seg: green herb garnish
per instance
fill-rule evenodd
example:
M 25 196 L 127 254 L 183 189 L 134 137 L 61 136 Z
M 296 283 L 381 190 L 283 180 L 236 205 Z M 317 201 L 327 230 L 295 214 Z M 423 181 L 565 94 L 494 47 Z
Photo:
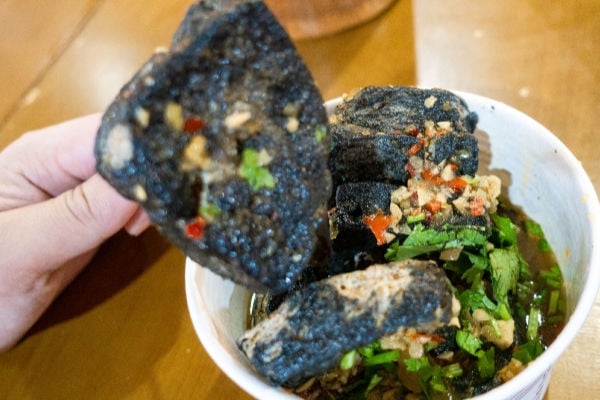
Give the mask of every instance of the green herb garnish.
M 340 361 L 340 368 L 343 370 L 347 370 L 351 368 L 354 364 L 355 358 L 357 354 L 357 350 L 353 350 L 348 352 L 343 355 Z
M 315 137 L 317 141 L 317 142 L 321 142 L 327 135 L 327 127 L 324 125 L 319 124 L 319 125 L 316 126 L 315 131 Z
M 498 239 L 500 246 L 509 246 L 515 244 L 517 241 L 517 236 L 518 228 L 509 218 L 501 216 L 497 214 L 492 214 L 491 217 L 494 224 L 494 232 Z
M 200 208 L 199 212 L 201 216 L 205 217 L 207 220 L 211 221 L 215 219 L 220 215 L 222 211 L 216 204 L 208 202 L 208 203 L 201 207 Z
M 480 374 L 482 378 L 488 378 L 492 377 L 495 373 L 495 349 L 492 345 L 488 350 L 480 350 L 476 353 L 477 359 L 477 367 Z
M 431 365 L 427 357 L 425 356 L 418 359 L 405 359 L 404 362 L 409 372 L 415 372 L 419 378 L 420 385 L 428 399 L 433 397 L 432 392 L 446 392 L 446 387 L 444 379 L 462 375 L 462 370 L 458 364 L 451 366 L 446 370 L 438 365 Z
M 380 353 L 364 359 L 364 365 L 369 366 L 377 365 L 389 363 L 399 360 L 400 356 L 399 351 L 395 350 L 391 350 L 381 353 Z
M 241 176 L 246 179 L 251 187 L 256 191 L 262 188 L 267 188 L 271 189 L 275 187 L 275 180 L 269 171 L 259 160 L 259 153 L 257 150 L 250 148 L 243 149 L 241 164 L 238 171 Z
M 381 381 L 383 378 L 377 374 L 374 374 L 371 378 L 365 392 L 365 398 L 367 397 L 368 393 L 374 389 Z
M 532 220 L 528 219 L 529 220 L 525 220 L 524 225 L 525 225 L 525 229 L 528 235 L 536 237 L 544 237 L 544 234 L 540 224 Z
M 540 309 L 535 307 L 531 307 L 528 320 L 527 331 L 527 337 L 530 342 L 538 338 L 538 332 L 540 321 Z
M 389 261 L 399 261 L 415 257 L 416 256 L 446 249 L 464 247 L 479 247 L 487 245 L 487 239 L 482 233 L 474 229 L 444 230 L 425 229 L 420 223 L 414 227 L 410 235 L 406 238 L 402 244 L 396 241 L 386 251 L 385 258 Z
M 543 346 L 541 340 L 538 335 L 536 339 L 527 342 L 521 345 L 514 351 L 512 356 L 520 361 L 525 365 L 537 358 L 543 351 Z
M 468 331 L 464 330 L 458 330 L 456 333 L 456 342 L 458 346 L 473 355 L 476 355 L 478 350 L 482 347 L 482 341 Z
M 495 249 L 489 253 L 490 264 L 491 266 L 493 290 L 496 300 L 508 303 L 508 298 L 507 297 L 509 292 L 515 290 L 518 280 L 520 272 L 519 252 L 516 246 L 512 246 L 505 249 Z

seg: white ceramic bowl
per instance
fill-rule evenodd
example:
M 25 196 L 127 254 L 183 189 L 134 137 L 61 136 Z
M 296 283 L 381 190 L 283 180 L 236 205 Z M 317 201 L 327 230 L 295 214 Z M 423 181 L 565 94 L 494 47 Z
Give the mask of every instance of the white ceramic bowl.
M 542 399 L 547 388 L 552 365 L 567 348 L 579 331 L 593 305 L 600 283 L 600 208 L 594 188 L 581 165 L 567 148 L 550 132 L 528 116 L 502 103 L 481 96 L 465 93 L 457 93 L 466 100 L 471 110 L 479 114 L 480 173 L 490 170 L 502 177 L 505 190 L 514 204 L 522 207 L 529 216 L 541 224 L 561 266 L 566 286 L 568 306 L 568 322 L 553 344 L 534 362 L 514 379 L 476 398 L 480 400 L 501 399 Z M 280 400 L 299 399 L 281 389 L 273 387 L 257 374 L 235 345 L 235 340 L 244 331 L 250 294 L 244 289 L 222 279 L 188 259 L 185 272 L 187 298 L 191 318 L 200 340 L 213 360 L 238 386 L 257 399 Z M 326 104 L 330 112 L 334 106 L 335 100 Z

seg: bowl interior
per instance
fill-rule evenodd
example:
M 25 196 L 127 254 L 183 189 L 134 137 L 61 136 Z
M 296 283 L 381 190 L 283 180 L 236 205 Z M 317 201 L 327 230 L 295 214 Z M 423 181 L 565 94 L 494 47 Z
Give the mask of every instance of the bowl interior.
M 520 207 L 532 218 L 541 224 L 562 269 L 567 293 L 568 311 L 568 322 L 559 337 L 533 364 L 511 381 L 477 398 L 492 399 L 523 398 L 523 391 L 534 382 L 542 382 L 544 390 L 549 378 L 549 368 L 569 345 L 579 330 L 593 305 L 600 281 L 600 252 L 595 244 L 600 240 L 599 216 L 600 208 L 593 186 L 578 161 L 560 141 L 540 124 L 518 111 L 504 104 L 484 97 L 466 93 L 457 93 L 466 100 L 471 110 L 479 114 L 478 135 L 480 147 L 480 174 L 491 172 L 500 176 L 503 182 L 503 189 L 513 204 Z M 270 385 L 256 373 L 235 345 L 235 341 L 246 328 L 249 294 L 245 289 L 224 280 L 188 259 L 186 263 L 186 292 L 191 318 L 200 340 L 215 363 L 240 387 L 255 398 L 279 400 L 298 398 Z M 330 112 L 338 99 L 325 104 Z

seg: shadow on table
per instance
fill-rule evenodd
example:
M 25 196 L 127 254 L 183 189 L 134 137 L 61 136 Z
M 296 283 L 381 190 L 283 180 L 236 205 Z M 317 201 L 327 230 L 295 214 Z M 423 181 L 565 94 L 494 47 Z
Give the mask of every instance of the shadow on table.
M 132 237 L 123 232 L 118 234 L 103 245 L 87 267 L 75 279 L 54 302 L 31 329 L 27 336 L 31 336 L 63 322 L 77 317 L 93 309 L 118 293 L 133 282 L 152 266 L 159 257 L 169 248 L 169 244 L 151 227 L 150 229 L 138 238 Z

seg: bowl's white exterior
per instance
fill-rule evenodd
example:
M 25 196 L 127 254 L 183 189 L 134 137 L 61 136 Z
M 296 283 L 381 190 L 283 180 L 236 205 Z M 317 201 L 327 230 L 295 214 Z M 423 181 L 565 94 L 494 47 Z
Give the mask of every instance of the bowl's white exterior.
M 547 388 L 552 366 L 578 333 L 593 305 L 600 283 L 600 208 L 594 188 L 580 164 L 566 147 L 544 127 L 524 114 L 502 103 L 480 96 L 467 93 L 458 93 L 479 116 L 478 135 L 480 146 L 480 174 L 490 171 L 501 176 L 504 188 L 515 205 L 522 207 L 529 216 L 541 224 L 562 268 L 567 292 L 570 316 L 565 328 L 552 345 L 524 371 L 512 380 L 489 392 L 475 398 L 479 400 L 506 399 L 542 399 Z M 266 400 L 280 400 L 299 399 L 279 388 L 272 387 L 254 371 L 235 345 L 235 340 L 245 328 L 249 294 L 246 290 L 222 279 L 188 259 L 186 263 L 186 294 L 192 322 L 203 345 L 213 360 L 232 380 L 253 397 Z M 329 112 L 339 99 L 326 103 Z

